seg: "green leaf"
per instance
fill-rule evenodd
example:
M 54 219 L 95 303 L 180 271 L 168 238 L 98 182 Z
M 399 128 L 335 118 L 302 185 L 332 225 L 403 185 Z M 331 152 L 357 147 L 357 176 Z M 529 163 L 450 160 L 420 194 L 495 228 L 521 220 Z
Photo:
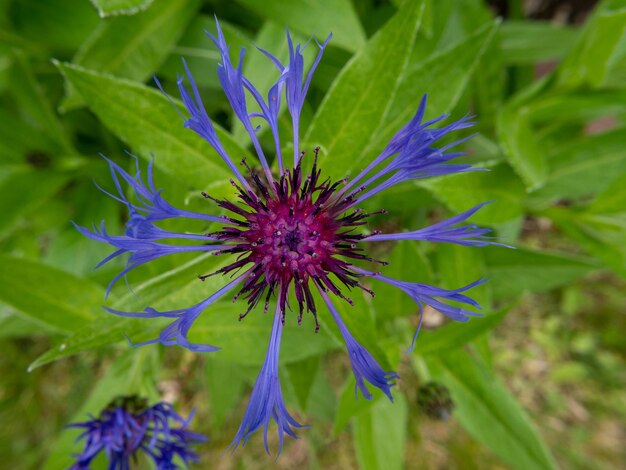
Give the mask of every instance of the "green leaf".
M 438 357 L 432 357 L 427 360 L 428 367 L 434 379 L 443 383 L 450 390 L 452 398 L 456 406 L 455 415 L 468 432 L 508 464 L 517 469 L 556 469 L 556 464 L 523 408 L 491 372 L 467 353 L 460 349 Z
M 104 18 L 109 16 L 122 15 L 133 15 L 142 11 L 151 6 L 154 0 L 91 0 L 91 2 L 96 8 L 100 17 Z
M 509 101 L 502 110 L 497 121 L 497 133 L 510 163 L 523 180 L 530 191 L 539 188 L 545 183 L 548 172 L 544 149 L 540 145 L 536 137 L 535 130 L 532 126 L 532 108 L 529 103 L 541 91 L 544 82 L 538 82 Z
M 157 90 L 135 83 L 95 72 L 70 64 L 56 62 L 58 67 L 66 78 L 82 96 L 89 107 L 108 128 L 139 154 L 147 159 L 154 153 L 156 164 L 160 169 L 188 185 L 198 188 L 204 188 L 215 183 L 221 184 L 230 177 L 227 168 L 209 144 L 190 130 L 183 128 L 180 117 L 165 97 Z M 245 150 L 238 146 L 227 132 L 215 125 L 218 135 L 227 152 L 236 158 L 246 154 Z M 180 164 L 182 158 L 185 164 Z
M 76 65 L 103 73 L 108 73 L 118 77 L 143 82 L 154 72 L 167 57 L 171 48 L 195 13 L 199 5 L 199 0 L 159 0 L 146 11 L 133 16 L 120 17 L 101 22 L 77 52 L 72 61 Z M 83 105 L 83 99 L 70 85 L 66 91 L 66 96 L 61 106 L 64 111 Z
M 353 431 L 356 455 L 360 470 L 372 470 L 385 469 L 392 470 L 405 468 L 405 450 L 407 438 L 408 406 L 403 395 L 397 393 L 395 402 L 391 403 L 386 400 L 380 400 L 367 410 L 354 418 L 353 425 Z
M 539 62 L 560 59 L 568 52 L 578 35 L 578 31 L 572 27 L 560 25 L 550 22 L 528 21 L 505 21 L 501 29 L 501 40 L 502 58 L 507 64 L 522 65 L 533 65 Z
M 584 276 L 599 266 L 589 259 L 562 254 L 536 251 L 521 248 L 513 250 L 496 247 L 483 248 L 493 295 L 495 300 L 516 297 L 526 292 L 543 292 L 572 282 Z
M 575 124 L 587 124 L 595 120 L 610 116 L 621 118 L 626 114 L 622 103 L 626 100 L 626 90 L 620 89 L 602 89 L 590 90 L 586 89 L 563 92 L 552 92 L 543 95 L 533 100 L 531 113 L 533 117 L 533 122 L 545 126 L 553 125 L 556 121 L 560 123 L 565 122 Z
M 325 39 L 329 33 L 333 32 L 333 44 L 349 51 L 355 51 L 361 48 L 365 42 L 365 34 L 351 2 L 347 0 L 318 0 L 306 2 L 286 2 L 279 0 L 268 0 L 261 2 L 254 0 L 237 0 L 237 2 L 249 8 L 259 15 L 263 17 L 287 26 L 307 36 L 314 35 L 319 39 Z
M 421 19 L 424 2 L 407 2 L 403 8 L 348 62 L 328 91 L 304 137 L 303 144 L 320 145 L 323 150 L 320 159 L 320 167 L 324 168 L 328 175 L 337 179 L 345 177 L 347 170 L 357 164 L 371 136 L 378 127 L 396 91 L 400 77 L 406 66 Z
M 89 281 L 81 279 L 54 268 L 29 260 L 4 255 L 0 255 L 0 263 L 3 267 L 0 271 L 0 300 L 14 307 L 29 317 L 61 332 L 74 332 L 90 322 L 95 316 L 95 310 L 103 295 L 103 288 Z
M 589 207 L 589 211 L 592 213 L 601 214 L 611 214 L 624 212 L 626 209 L 626 193 L 623 189 L 626 185 L 626 172 L 618 178 L 592 201 Z
M 301 410 L 306 410 L 309 399 L 320 365 L 320 356 L 311 356 L 311 357 L 286 365 L 287 374 L 296 396 Z
M 142 311 L 147 305 L 159 309 L 171 309 L 190 306 L 199 301 L 198 295 L 206 291 L 197 292 L 197 274 L 206 270 L 216 269 L 217 257 L 206 254 L 194 257 L 191 261 L 133 287 L 133 293 L 129 292 L 112 302 L 112 308 L 124 311 Z M 125 335 L 132 337 L 142 333 L 148 339 L 156 337 L 161 329 L 168 324 L 168 319 L 133 319 L 119 317 L 100 310 L 100 315 L 90 324 L 58 342 L 49 350 L 40 356 L 29 366 L 30 371 L 44 364 L 88 350 L 116 344 L 123 340 Z M 216 282 L 209 280 L 201 287 L 212 290 L 220 287 Z M 103 293 L 91 304 L 97 306 L 105 302 Z
M 56 329 L 38 321 L 26 316 L 22 317 L 15 313 L 15 309 L 0 302 L 0 339 L 12 338 L 29 337 L 37 335 L 53 335 L 59 332 Z
M 337 404 L 337 398 L 335 389 L 329 382 L 326 376 L 327 367 L 319 367 L 309 391 L 307 392 L 309 396 L 307 407 L 305 410 L 308 416 L 318 418 L 330 423 L 334 420 Z
M 41 48 L 50 49 L 58 49 L 70 51 L 77 49 L 98 23 L 98 17 L 89 2 L 72 0 L 21 0 L 13 3 L 11 15 L 14 21 L 15 30 L 30 41 L 38 44 Z
M 52 107 L 45 92 L 37 81 L 31 67 L 25 55 L 16 52 L 12 72 L 12 90 L 19 104 L 21 113 L 25 114 L 27 121 L 33 122 L 40 132 L 48 136 L 57 146 L 55 150 L 68 153 L 74 153 L 73 148 L 66 133 Z
M 349 136 L 340 135 L 342 121 L 336 121 L 337 116 L 331 115 L 336 109 L 335 104 L 345 102 L 347 106 L 353 106 L 349 97 L 354 92 L 347 82 L 343 91 L 347 96 L 338 96 L 332 100 L 328 97 L 328 112 L 326 116 L 321 116 L 321 108 L 316 117 L 325 119 L 335 127 L 326 130 L 330 136 L 317 140 L 326 150 L 331 139 L 341 139 L 341 147 L 332 151 L 328 149 L 327 155 L 323 156 L 321 161 L 332 157 L 332 172 L 337 178 L 341 178 L 362 167 L 380 153 L 391 138 L 414 114 L 423 95 L 428 94 L 428 106 L 426 112 L 426 119 L 451 111 L 469 83 L 474 69 L 487 46 L 494 36 L 496 26 L 490 25 L 479 30 L 461 43 L 431 57 L 418 67 L 407 70 L 401 78 L 395 95 L 388 90 L 384 94 L 387 100 L 392 99 L 392 104 L 380 109 L 386 109 L 386 113 L 379 112 L 372 115 L 370 123 L 362 121 L 360 116 L 356 117 Z M 375 97 L 369 96 L 366 103 L 369 111 L 371 102 Z M 337 158 L 338 155 L 349 155 L 349 158 Z M 383 88 L 391 88 L 389 84 L 382 84 Z M 447 84 L 442 88 L 441 83 Z M 346 142 L 351 143 L 343 147 Z
M 238 365 L 229 361 L 225 360 L 218 355 L 210 355 L 207 359 L 206 363 L 207 367 L 207 380 L 206 385 L 209 391 L 210 403 L 210 414 L 213 426 L 216 430 L 222 428 L 226 420 L 235 410 L 240 403 L 243 397 L 246 383 L 244 378 L 239 369 Z
M 587 22 L 579 39 L 560 65 L 557 75 L 557 85 L 564 87 L 572 87 L 588 85 L 592 87 L 597 87 L 603 84 L 611 66 L 613 57 L 619 50 L 619 45 L 626 30 L 626 5 L 622 4 L 613 8 L 608 1 L 604 7 L 600 7 Z
M 587 211 L 568 210 L 556 207 L 544 211 L 543 215 L 550 218 L 561 230 L 591 254 L 602 260 L 604 264 L 622 277 L 626 278 L 626 206 L 622 206 L 621 212 L 617 212 L 610 214 L 599 214 Z
M 0 192 L 3 196 L 0 201 L 0 239 L 6 237 L 19 223 L 23 218 L 28 216 L 35 210 L 50 199 L 69 178 L 68 174 L 56 171 L 44 170 L 33 170 L 24 166 L 17 166 L 11 173 L 4 178 L 0 178 Z M 36 190 L 27 190 L 27 188 L 36 188 Z
M 472 217 L 472 222 L 481 224 L 491 224 L 506 222 L 523 215 L 523 204 L 526 196 L 523 184 L 519 178 L 507 164 L 497 164 L 493 166 L 483 165 L 489 170 L 422 180 L 416 184 L 429 190 L 448 207 L 456 212 L 462 212 L 481 203 L 489 201 L 494 201 L 485 206 Z
M 607 188 L 617 177 L 626 172 L 626 153 L 624 149 L 626 145 L 626 135 L 624 127 L 600 134 L 586 136 L 567 142 L 555 149 L 549 159 L 550 171 L 544 187 L 530 195 L 531 202 L 544 204 L 557 199 L 572 198 L 580 198 L 592 196 Z
M 98 380 L 88 398 L 81 403 L 72 403 L 77 410 L 68 423 L 83 422 L 88 419 L 90 414 L 96 416 L 115 398 L 122 395 L 137 395 L 148 398 L 150 404 L 156 403 L 160 398 L 154 384 L 155 380 L 154 375 L 159 366 L 154 350 L 143 349 L 135 351 L 128 351 L 116 359 L 109 367 L 105 376 Z M 56 470 L 62 468 L 68 468 L 74 463 L 73 454 L 79 451 L 82 444 L 76 444 L 75 440 L 82 431 L 78 429 L 68 429 L 62 428 L 59 435 L 42 470 Z
M 499 116 L 498 125 L 498 134 L 511 164 L 523 179 L 529 189 L 540 195 L 545 189 L 547 193 L 555 193 L 554 188 L 547 189 L 542 186 L 551 186 L 561 167 L 567 172 L 576 172 L 582 149 L 572 148 L 580 145 L 587 137 L 579 136 L 581 127 L 607 115 L 621 118 L 624 114 L 623 106 L 618 105 L 625 99 L 625 93 L 621 90 L 547 91 L 551 81 L 543 81 L 535 84 L 509 101 Z M 609 134 L 604 145 L 597 147 L 604 149 L 611 146 L 619 138 Z M 575 177 L 571 185 L 580 191 L 586 184 L 581 186 Z M 598 136 L 589 137 L 595 141 L 605 140 Z M 572 146 L 572 137 L 577 137 L 578 141 Z M 599 169 L 604 163 L 602 157 L 598 157 L 600 161 Z M 585 146 L 587 152 L 591 152 L 590 146 Z M 590 164 L 581 161 L 583 166 Z

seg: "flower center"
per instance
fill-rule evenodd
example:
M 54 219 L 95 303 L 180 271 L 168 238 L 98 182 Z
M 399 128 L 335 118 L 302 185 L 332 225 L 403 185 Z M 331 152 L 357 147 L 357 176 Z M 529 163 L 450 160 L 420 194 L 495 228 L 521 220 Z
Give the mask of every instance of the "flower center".
M 320 210 L 309 200 L 297 200 L 293 196 L 287 201 L 269 200 L 267 206 L 267 211 L 260 211 L 250 216 L 249 229 L 242 235 L 250 243 L 251 251 L 250 260 L 258 265 L 262 265 L 265 276 L 270 283 L 274 281 L 285 282 L 294 278 L 306 282 L 309 277 L 316 275 L 323 265 L 335 252 L 334 245 L 337 240 L 336 236 L 338 225 L 328 214 Z
M 257 194 L 233 184 L 237 188 L 240 204 L 212 198 L 203 192 L 203 195 L 234 214 L 227 219 L 233 227 L 224 227 L 221 231 L 208 234 L 219 240 L 232 242 L 232 248 L 225 248 L 215 253 L 239 253 L 236 261 L 209 274 L 198 276 L 202 280 L 215 274 L 235 272 L 247 265 L 246 279 L 236 298 L 243 295 L 249 305 L 247 311 L 239 316 L 242 320 L 265 295 L 265 311 L 274 292 L 284 317 L 288 301 L 288 293 L 292 285 L 299 309 L 298 324 L 305 309 L 311 312 L 316 320 L 316 332 L 319 328 L 314 300 L 311 290 L 312 286 L 331 292 L 351 303 L 352 301 L 341 293 L 340 286 L 360 288 L 373 295 L 371 291 L 357 282 L 361 275 L 354 270 L 349 260 L 354 259 L 387 264 L 368 257 L 356 244 L 365 237 L 356 230 L 365 223 L 365 219 L 371 215 L 353 207 L 354 193 L 337 198 L 335 191 L 344 180 L 334 183 L 327 179 L 322 181 L 316 164 L 319 148 L 315 148 L 313 166 L 308 176 L 303 177 L 301 164 L 291 171 L 287 170 L 268 187 L 246 164 L 257 190 Z

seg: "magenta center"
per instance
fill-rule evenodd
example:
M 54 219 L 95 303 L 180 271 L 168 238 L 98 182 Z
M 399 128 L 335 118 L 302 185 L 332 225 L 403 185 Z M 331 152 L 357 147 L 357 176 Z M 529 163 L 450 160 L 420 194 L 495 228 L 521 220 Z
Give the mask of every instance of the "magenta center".
M 336 233 L 339 227 L 335 220 L 325 212 L 318 209 L 308 200 L 300 200 L 292 195 L 287 201 L 268 200 L 267 210 L 255 213 L 249 219 L 249 229 L 242 235 L 251 245 L 251 261 L 258 265 L 262 265 L 266 278 L 270 281 L 286 282 L 294 277 L 302 282 L 306 282 L 307 278 L 316 276 L 336 251 L 333 246 L 337 241 Z

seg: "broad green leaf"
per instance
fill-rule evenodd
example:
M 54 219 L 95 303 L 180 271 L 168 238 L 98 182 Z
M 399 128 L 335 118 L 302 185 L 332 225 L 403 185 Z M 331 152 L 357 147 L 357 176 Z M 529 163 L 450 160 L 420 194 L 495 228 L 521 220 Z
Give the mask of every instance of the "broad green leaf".
M 306 133 L 303 143 L 322 146 L 320 165 L 332 178 L 344 178 L 348 169 L 357 164 L 372 134 L 378 127 L 395 93 L 402 73 L 406 66 L 420 22 L 424 2 L 407 2 L 403 8 L 347 63 L 327 93 Z
M 593 200 L 589 206 L 589 212 L 597 214 L 611 214 L 623 212 L 626 210 L 626 193 L 623 189 L 626 185 L 626 172 L 618 178 L 608 187 Z
M 23 218 L 28 216 L 36 209 L 47 202 L 69 178 L 69 175 L 55 170 L 34 170 L 25 166 L 17 166 L 11 174 L 4 177 L 0 176 L 0 192 L 3 196 L 0 200 L 0 239 L 4 238 L 16 227 Z M 28 190 L 28 188 L 36 188 L 36 190 Z
M 12 15 L 15 30 L 30 41 L 45 49 L 57 49 L 71 51 L 77 49 L 98 23 L 98 15 L 88 1 L 64 0 L 22 0 L 13 3 Z
M 64 63 L 56 64 L 66 78 L 82 96 L 89 107 L 105 125 L 136 152 L 147 159 L 154 153 L 156 164 L 159 168 L 189 186 L 201 188 L 228 180 L 230 176 L 225 165 L 210 145 L 190 130 L 183 128 L 180 117 L 168 101 L 159 91 L 136 83 L 87 70 L 81 67 Z M 238 160 L 247 153 L 235 143 L 227 132 L 216 126 L 217 134 L 228 153 Z
M 487 24 L 493 22 L 493 14 L 483 2 L 471 0 L 427 0 L 426 5 L 423 27 L 418 34 L 418 39 L 415 44 L 412 59 L 408 69 L 409 73 L 421 67 L 422 62 L 428 60 L 431 55 L 438 54 L 464 41 Z M 399 6 L 404 1 L 398 1 Z
M 216 430 L 222 428 L 229 415 L 233 413 L 242 400 L 245 389 L 245 380 L 237 364 L 223 359 L 218 355 L 210 355 L 206 362 L 207 370 L 207 380 L 206 385 L 209 391 L 210 403 L 210 414 L 213 426 Z
M 81 403 L 73 403 L 73 408 L 77 409 L 67 424 L 89 420 L 89 415 L 98 416 L 101 411 L 115 398 L 122 395 L 137 395 L 147 398 L 151 405 L 159 400 L 158 393 L 155 388 L 155 372 L 159 366 L 154 350 L 143 349 L 136 351 L 128 351 L 116 359 L 109 367 L 105 376 L 98 380 L 88 398 Z M 43 470 L 54 470 L 70 467 L 74 462 L 72 455 L 82 450 L 83 441 L 78 445 L 75 441 L 82 431 L 78 429 L 68 429 L 62 428 L 43 467 Z M 180 410 L 176 411 L 185 414 Z
M 261 16 L 287 26 L 292 29 L 297 31 L 306 36 L 315 35 L 318 40 L 324 40 L 332 31 L 333 35 L 333 44 L 349 51 L 355 51 L 361 48 L 365 42 L 365 34 L 350 0 L 317 0 L 305 2 L 286 2 L 279 0 L 268 0 L 261 2 L 254 0 L 236 0 L 240 4 L 245 6 Z
M 286 365 L 288 379 L 292 386 L 296 396 L 301 410 L 307 410 L 307 404 L 311 395 L 314 382 L 317 376 L 318 371 L 320 367 L 320 355 L 309 357 L 293 363 Z M 315 340 L 318 338 L 313 338 L 310 340 Z
M 31 337 L 35 335 L 53 335 L 59 332 L 58 330 L 45 324 L 26 316 L 21 316 L 11 307 L 0 303 L 0 339 L 10 338 Z
M 353 418 L 353 431 L 357 460 L 361 470 L 376 470 L 380 469 L 397 470 L 405 468 L 405 449 L 407 437 L 408 407 L 403 395 L 397 394 L 394 404 L 384 400 L 380 400 L 367 410 Z
M 484 202 L 494 201 L 484 207 L 471 218 L 472 222 L 480 224 L 488 224 L 501 223 L 517 218 L 523 214 L 523 204 L 526 196 L 523 184 L 519 178 L 507 164 L 498 164 L 493 166 L 485 165 L 488 171 L 480 171 L 437 178 L 432 178 L 418 181 L 419 186 L 426 188 L 446 205 L 456 212 L 462 212 Z
M 610 63 L 608 72 L 603 83 L 603 88 L 613 89 L 614 88 L 622 88 L 626 78 L 626 37 L 622 37 L 622 39 L 617 46 Z
M 603 84 L 612 62 L 612 58 L 619 49 L 620 40 L 623 40 L 626 29 L 626 6 L 622 1 L 620 6 L 604 8 L 599 8 L 587 23 L 577 42 L 561 64 L 557 74 L 557 82 L 560 87 L 573 87 L 586 85 L 597 87 Z
M 577 164 L 569 165 L 583 150 L 576 150 L 571 157 L 553 148 L 560 143 L 566 148 L 571 147 L 571 136 L 564 137 L 557 134 L 551 140 L 549 132 L 562 130 L 565 123 L 574 126 L 581 126 L 608 115 L 619 117 L 623 116 L 625 110 L 619 104 L 624 98 L 624 92 L 620 90 L 607 90 L 556 92 L 546 92 L 549 81 L 538 82 L 509 101 L 499 116 L 498 125 L 498 134 L 511 164 L 522 178 L 529 189 L 541 195 L 545 188 L 548 193 L 554 192 L 542 186 L 551 186 L 556 167 L 562 158 L 565 162 L 566 171 L 576 172 Z M 605 145 L 610 145 L 617 140 L 613 134 L 606 139 Z M 574 136 L 578 137 L 578 128 L 574 127 Z M 581 190 L 580 184 L 571 182 Z M 603 168 L 601 163 L 597 168 Z M 598 141 L 603 138 L 595 137 Z
M 428 93 L 428 105 L 424 119 L 429 119 L 452 110 L 470 82 L 473 72 L 485 50 L 492 40 L 496 29 L 496 25 L 486 25 L 460 43 L 430 57 L 416 68 L 408 69 L 401 78 L 397 91 L 393 96 L 392 104 L 387 107 L 387 112 L 374 117 L 374 134 L 365 126 L 366 132 L 355 131 L 358 139 L 366 144 L 353 142 L 354 151 L 346 149 L 345 154 L 351 158 L 333 159 L 333 167 L 337 167 L 336 175 L 342 177 L 357 169 L 363 167 L 380 153 L 391 138 L 415 113 L 423 95 Z M 440 86 L 443 82 L 447 86 Z
M 0 300 L 14 307 L 32 319 L 54 328 L 61 332 L 75 332 L 88 323 L 96 316 L 94 311 L 103 295 L 103 288 L 89 281 L 81 279 L 61 271 L 34 261 L 2 255 L 0 255 L 0 263 L 3 267 L 0 271 Z
M 497 40 L 489 41 L 476 67 L 472 78 L 473 86 L 473 98 L 474 114 L 478 117 L 476 132 L 486 131 L 490 134 L 505 99 L 508 84 L 503 55 L 504 55 Z
M 137 15 L 120 17 L 101 22 L 77 52 L 72 61 L 76 65 L 89 69 L 136 81 L 143 82 L 155 72 L 168 55 L 171 48 L 193 16 L 199 5 L 199 0 L 157 0 L 148 10 Z M 82 105 L 84 100 L 70 85 L 61 107 L 66 110 Z
M 456 407 L 454 414 L 464 427 L 479 441 L 509 465 L 520 470 L 532 469 L 554 469 L 556 465 L 547 448 L 523 408 L 491 372 L 468 353 L 461 350 L 456 350 L 446 354 L 428 358 L 427 364 L 434 379 L 444 384 L 450 391 Z
M 27 116 L 23 119 L 6 109 L 0 108 L 0 182 L 6 173 L 6 166 L 10 165 L 15 166 L 16 169 L 31 160 L 37 160 L 40 156 L 44 156 L 51 160 L 51 155 L 59 150 L 57 142 L 40 131 L 37 126 L 32 124 Z
M 497 126 L 497 132 L 503 148 L 512 166 L 525 183 L 529 190 L 540 188 L 545 182 L 548 172 L 544 149 L 537 140 L 536 133 L 532 126 L 532 108 L 529 104 L 532 98 L 538 94 L 543 86 L 542 82 L 539 82 L 507 102 L 498 117 Z
M 556 207 L 545 210 L 542 214 L 548 217 L 564 232 L 590 253 L 602 260 L 605 265 L 621 276 L 626 278 L 626 206 L 622 206 L 621 212 L 617 212 L 610 214 L 599 214 L 586 211 L 567 210 Z
M 522 65 L 533 65 L 539 62 L 562 58 L 569 50 L 579 34 L 574 28 L 549 22 L 529 21 L 505 21 L 500 30 L 502 55 L 504 61 L 509 64 Z
M 220 287 L 216 282 L 210 281 L 201 285 L 202 289 L 196 290 L 199 282 L 196 277 L 200 273 L 208 272 L 212 269 L 216 269 L 217 257 L 206 254 L 194 258 L 190 261 L 162 274 L 133 287 L 134 294 L 129 292 L 111 303 L 111 307 L 124 311 L 141 311 L 148 306 L 165 310 L 192 306 L 200 300 L 199 295 Z M 30 370 L 50 362 L 87 350 L 99 348 L 123 341 L 125 335 L 131 337 L 141 333 L 146 340 L 156 337 L 161 329 L 168 324 L 168 320 L 160 319 L 132 319 L 119 317 L 100 310 L 100 315 L 86 327 L 59 341 L 49 350 L 36 359 L 30 366 Z M 105 303 L 103 292 L 98 299 L 93 300 L 92 305 L 98 306 Z
M 618 177 L 626 171 L 626 154 L 624 150 L 626 143 L 626 134 L 623 127 L 604 133 L 590 136 L 586 136 L 567 142 L 555 150 L 549 159 L 550 171 L 544 187 L 530 195 L 531 202 L 540 203 L 567 198 L 581 198 L 595 195 L 607 187 Z
M 549 126 L 557 122 L 561 123 L 565 122 L 569 123 L 586 124 L 607 116 L 622 117 L 626 114 L 623 104 L 626 99 L 626 91 L 622 89 L 598 89 L 594 90 L 576 90 L 563 93 L 559 92 L 552 92 L 533 99 L 531 112 L 533 122 L 543 126 Z
M 91 2 L 96 8 L 100 17 L 104 18 L 109 16 L 122 15 L 134 15 L 146 9 L 151 6 L 154 0 L 90 0 Z
M 496 247 L 484 247 L 484 251 L 487 268 L 487 273 L 495 300 L 504 299 L 518 296 L 526 292 L 543 292 L 572 282 L 584 276 L 598 267 L 591 259 L 547 252 L 543 252 L 520 248 L 515 250 Z
M 334 420 L 337 406 L 337 398 L 335 389 L 330 384 L 326 376 L 327 367 L 318 367 L 314 380 L 308 392 L 309 397 L 306 409 L 307 416 L 318 418 L 330 423 Z
M 20 111 L 26 116 L 27 120 L 34 123 L 40 132 L 45 134 L 57 144 L 57 150 L 68 153 L 73 153 L 73 148 L 66 133 L 52 107 L 45 92 L 37 81 L 30 65 L 26 57 L 22 54 L 16 53 L 15 61 L 13 65 L 12 74 L 12 90 L 20 106 Z

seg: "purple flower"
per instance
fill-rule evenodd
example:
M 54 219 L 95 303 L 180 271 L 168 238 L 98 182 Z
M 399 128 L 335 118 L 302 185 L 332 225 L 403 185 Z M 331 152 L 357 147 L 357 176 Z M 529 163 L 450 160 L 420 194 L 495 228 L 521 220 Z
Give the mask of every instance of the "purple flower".
M 74 470 L 89 470 L 92 461 L 97 455 L 104 451 L 108 460 L 110 470 L 128 470 L 132 458 L 135 462 L 139 453 L 143 453 L 153 460 L 158 470 L 178 469 L 174 459 L 180 459 L 187 466 L 189 462 L 198 462 L 198 457 L 191 445 L 208 440 L 203 435 L 187 430 L 192 415 L 186 420 L 174 412 L 173 407 L 167 403 L 158 403 L 150 407 L 147 406 L 147 401 L 136 396 L 117 397 L 101 412 L 98 418 L 91 416 L 89 421 L 71 424 L 66 427 L 83 429 L 82 433 L 77 440 L 85 440 L 83 451 L 76 455 L 76 461 L 69 469 Z
M 467 139 L 448 139 L 454 132 L 473 126 L 467 117 L 438 128 L 433 127 L 447 116 L 424 122 L 426 96 L 422 100 L 415 115 L 390 141 L 379 156 L 351 180 L 332 181 L 323 177 L 317 162 L 319 147 L 313 150 L 313 158 L 304 169 L 304 152 L 299 146 L 300 114 L 317 65 L 330 38 L 318 46 L 317 58 L 308 74 L 303 69 L 302 46 L 294 45 L 288 31 L 289 60 L 284 64 L 267 51 L 262 51 L 277 69 L 277 78 L 265 98 L 242 73 L 243 49 L 236 67 L 231 61 L 229 49 L 218 23 L 216 36 L 211 36 L 221 56 L 218 76 L 233 111 L 248 132 L 262 170 L 258 174 L 243 161 L 248 177 L 244 177 L 223 147 L 203 105 L 197 85 L 185 62 L 186 79 L 178 79 L 178 88 L 188 115 L 180 113 L 185 125 L 206 140 L 216 151 L 232 171 L 236 197 L 222 201 L 203 193 L 224 215 L 206 215 L 175 208 L 165 201 L 153 183 L 151 162 L 148 168 L 146 185 L 139 170 L 132 176 L 109 160 L 118 195 L 114 197 L 128 207 L 130 215 L 124 236 L 109 235 L 103 227 L 90 231 L 80 227 L 81 232 L 92 239 L 108 243 L 117 249 L 104 262 L 126 253 L 130 255 L 126 266 L 113 283 L 135 268 L 159 257 L 189 251 L 211 251 L 217 255 L 235 255 L 232 261 L 209 275 L 231 276 L 226 286 L 196 305 L 163 313 L 148 307 L 142 312 L 109 311 L 116 314 L 138 317 L 166 317 L 174 320 L 157 338 L 146 343 L 176 344 L 195 351 L 216 351 L 218 347 L 188 343 L 187 335 L 194 322 L 205 309 L 232 290 L 248 304 L 240 320 L 261 302 L 266 312 L 275 298 L 276 310 L 267 356 L 260 372 L 242 423 L 232 444 L 234 448 L 245 444 L 252 433 L 262 427 L 267 445 L 267 432 L 271 419 L 277 423 L 281 450 L 284 434 L 295 437 L 294 429 L 301 426 L 288 412 L 284 404 L 278 374 L 279 346 L 291 292 L 297 305 L 299 325 L 305 312 L 311 313 L 319 330 L 316 296 L 321 296 L 346 343 L 357 387 L 368 400 L 372 396 L 365 383 L 378 388 L 392 400 L 391 389 L 398 374 L 383 369 L 371 353 L 352 336 L 333 304 L 329 293 L 352 303 L 343 293 L 355 287 L 373 294 L 361 281 L 366 277 L 389 283 L 406 292 L 420 306 L 427 304 L 455 320 L 463 321 L 475 313 L 446 303 L 451 300 L 478 308 L 475 301 L 461 293 L 483 281 L 450 291 L 419 283 L 398 281 L 358 267 L 353 263 L 386 263 L 371 258 L 364 249 L 364 243 L 393 240 L 423 240 L 477 246 L 492 244 L 488 229 L 462 224 L 483 205 L 433 225 L 404 233 L 361 232 L 369 216 L 387 211 L 365 212 L 357 207 L 383 190 L 409 180 L 475 170 L 468 164 L 453 163 L 463 153 L 451 150 Z M 222 225 L 209 234 L 174 233 L 163 230 L 155 224 L 166 218 L 191 218 Z M 283 92 L 292 123 L 294 154 L 293 166 L 288 167 L 282 155 L 278 119 Z M 268 125 L 273 137 L 277 176 L 273 172 L 268 155 L 257 139 L 258 120 Z M 125 195 L 121 182 L 129 186 L 138 202 L 132 202 Z M 249 113 L 247 101 L 251 97 L 258 105 L 261 112 Z M 168 240 L 177 240 L 177 244 L 164 243 Z M 443 136 L 449 144 L 441 146 Z

